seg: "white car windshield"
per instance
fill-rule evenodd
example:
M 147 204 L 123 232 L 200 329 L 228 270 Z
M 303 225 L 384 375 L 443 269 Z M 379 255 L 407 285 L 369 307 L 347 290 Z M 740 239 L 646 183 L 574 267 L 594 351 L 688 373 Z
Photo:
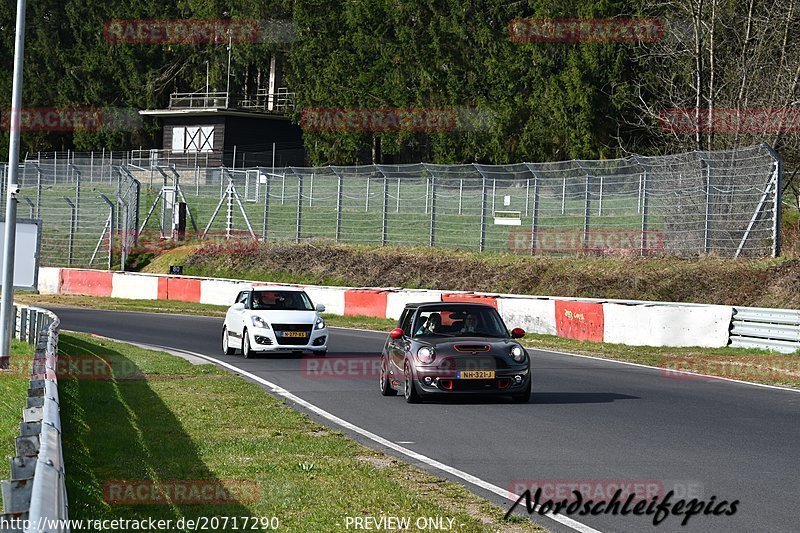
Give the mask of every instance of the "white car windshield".
M 312 303 L 306 293 L 298 291 L 253 291 L 252 296 L 252 310 L 284 310 L 289 311 L 293 310 L 302 311 L 309 311 L 314 309 Z

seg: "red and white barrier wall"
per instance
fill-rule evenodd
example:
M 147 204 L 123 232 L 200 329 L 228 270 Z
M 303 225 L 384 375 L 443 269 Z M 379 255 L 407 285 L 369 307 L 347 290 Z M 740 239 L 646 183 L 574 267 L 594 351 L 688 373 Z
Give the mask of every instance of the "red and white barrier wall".
M 398 319 L 406 304 L 434 301 L 444 301 L 484 303 L 496 307 L 509 327 L 521 327 L 529 332 L 597 342 L 618 343 L 637 346 L 685 346 L 720 347 L 728 345 L 733 308 L 728 306 L 566 298 L 433 290 L 386 288 L 357 288 L 302 285 L 314 303 L 326 305 L 326 312 L 338 315 Z M 153 300 L 161 299 L 220 305 L 231 305 L 239 291 L 265 282 L 101 271 L 95 270 L 41 267 L 39 274 L 39 289 L 42 294 L 67 294 Z

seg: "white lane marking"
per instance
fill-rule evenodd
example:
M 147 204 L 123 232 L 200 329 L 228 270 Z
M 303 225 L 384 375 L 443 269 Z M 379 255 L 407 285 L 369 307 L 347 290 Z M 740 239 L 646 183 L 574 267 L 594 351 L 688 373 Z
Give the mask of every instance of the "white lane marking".
M 415 442 L 413 441 L 396 441 L 397 444 L 415 444 Z
M 265 379 L 218 359 L 195 352 L 156 345 L 149 345 L 160 350 L 177 350 L 209 361 L 240 374 L 269 388 L 272 393 L 283 397 L 311 411 L 335 424 L 360 435 L 374 442 L 441 471 L 448 473 L 467 482 L 513 502 L 518 500 L 520 496 L 470 474 L 445 464 L 392 442 L 378 435 L 353 424 L 295 395 L 289 391 Z M 602 533 L 602 532 L 582 523 L 562 515 L 547 514 L 543 515 L 580 533 Z

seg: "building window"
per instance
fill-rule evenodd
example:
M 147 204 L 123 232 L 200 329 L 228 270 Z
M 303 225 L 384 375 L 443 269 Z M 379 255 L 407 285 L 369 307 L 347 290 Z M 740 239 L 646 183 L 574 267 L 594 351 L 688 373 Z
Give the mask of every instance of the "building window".
M 194 126 L 190 127 L 174 127 L 172 131 L 172 151 L 176 153 L 208 153 L 213 151 L 214 126 Z

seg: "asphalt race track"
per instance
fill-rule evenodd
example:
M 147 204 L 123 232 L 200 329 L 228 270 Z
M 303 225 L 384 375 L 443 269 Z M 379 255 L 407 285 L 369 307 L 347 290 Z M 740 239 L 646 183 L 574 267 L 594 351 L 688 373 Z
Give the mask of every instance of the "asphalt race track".
M 646 483 L 677 492 L 674 498 L 740 501 L 734 516 L 693 515 L 686 527 L 680 527 L 681 517 L 669 516 L 655 528 L 651 516 L 570 516 L 577 521 L 601 531 L 743 531 L 786 532 L 800 529 L 797 497 L 800 493 L 800 393 L 721 381 L 670 378 L 653 369 L 539 351 L 533 352 L 534 393 L 529 404 L 517 405 L 493 399 L 407 405 L 401 396 L 384 398 L 378 393 L 377 376 L 349 375 L 359 373 L 357 364 L 341 375 L 311 375 L 309 360 L 294 356 L 261 357 L 251 360 L 220 354 L 221 318 L 213 318 L 55 308 L 64 329 L 89 332 L 125 341 L 169 347 L 211 356 L 275 383 L 314 405 L 375 434 L 497 486 L 514 491 L 515 483 L 574 482 L 608 486 L 612 482 Z M 332 328 L 328 356 L 378 357 L 386 334 Z M 536 515 L 535 520 L 555 531 L 570 531 L 566 526 Z M 508 508 L 510 502 L 473 485 L 472 490 Z M 359 435 L 345 431 L 373 448 L 383 448 Z M 395 450 L 386 452 L 407 460 Z

